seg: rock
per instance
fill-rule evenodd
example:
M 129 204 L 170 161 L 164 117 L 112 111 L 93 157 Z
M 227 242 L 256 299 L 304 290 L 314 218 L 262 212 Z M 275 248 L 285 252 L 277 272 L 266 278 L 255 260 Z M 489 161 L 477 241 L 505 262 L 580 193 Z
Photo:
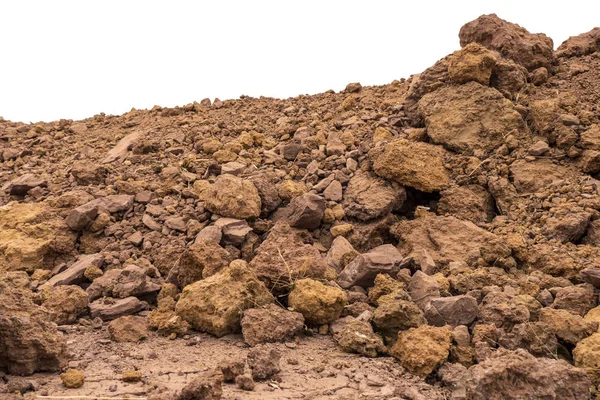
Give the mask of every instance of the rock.
M 210 370 L 201 373 L 185 386 L 183 388 L 177 398 L 177 400 L 219 400 L 222 396 L 223 374 L 219 371 Z
M 380 274 L 375 278 L 373 287 L 369 288 L 368 293 L 368 299 L 370 303 L 377 305 L 379 304 L 379 299 L 383 296 L 397 292 L 397 293 L 402 295 L 404 299 L 410 299 L 409 295 L 405 291 L 405 286 L 404 282 L 396 280 L 388 275 L 384 274 Z
M 578 342 L 573 351 L 573 358 L 575 366 L 584 369 L 595 385 L 597 385 L 600 381 L 600 333 L 594 333 L 594 334 Z
M 553 330 L 546 324 L 542 322 L 529 322 L 515 325 L 510 332 L 504 332 L 498 340 L 499 345 L 510 350 L 515 350 L 519 348 L 523 348 L 532 354 L 539 357 L 554 357 L 557 352 L 558 342 Z
M 233 259 L 230 253 L 215 242 L 211 240 L 196 240 L 196 242 L 183 252 L 176 264 L 170 271 L 166 280 L 182 288 L 195 282 L 213 275 L 229 265 Z
M 106 210 L 109 214 L 126 211 L 133 206 L 133 196 L 127 195 L 109 195 L 109 196 L 98 198 L 81 205 L 70 212 L 65 220 L 66 224 L 74 231 L 80 231 L 90 226 L 98 214 L 100 210 Z
M 0 280 L 0 370 L 5 371 L 12 375 L 30 375 L 37 371 L 47 371 L 54 372 L 60 370 L 66 362 L 66 344 L 64 338 L 58 333 L 55 325 L 50 322 L 48 313 L 45 309 L 34 304 L 32 300 L 32 293 L 27 290 L 13 288 Z
M 513 60 L 522 65 L 530 71 L 540 67 L 549 68 L 553 61 L 553 40 L 543 34 L 532 34 L 520 26 L 501 19 L 496 14 L 481 15 L 480 17 L 464 25 L 461 29 L 459 35 L 461 47 L 472 42 L 476 42 L 491 50 L 498 51 L 501 56 Z
M 123 316 L 111 321 L 108 326 L 108 330 L 111 340 L 118 342 L 138 342 L 144 339 L 148 336 L 146 318 L 135 316 Z
M 103 164 L 111 163 L 117 160 L 124 160 L 126 157 L 133 144 L 139 140 L 143 137 L 143 133 L 139 131 L 136 131 L 125 136 L 108 152 L 106 156 L 102 161 Z
M 149 215 L 145 213 L 142 217 L 142 223 L 149 229 L 154 231 L 161 232 L 162 228 L 162 225 L 155 220 Z
M 273 304 L 270 304 L 263 308 L 254 308 L 245 310 L 241 322 L 242 332 L 245 342 L 252 346 L 263 343 L 280 342 L 291 339 L 302 331 L 304 326 L 304 318 L 301 313 L 288 311 Z
M 405 188 L 400 187 L 396 187 L 377 177 L 373 177 L 369 174 L 361 172 L 357 172 L 350 180 L 346 189 L 343 202 L 344 210 L 347 216 L 364 221 L 375 219 L 385 215 L 392 211 L 401 207 L 407 197 Z
M 424 311 L 425 317 L 430 325 L 439 326 L 449 325 L 453 327 L 461 325 L 470 325 L 477 317 L 479 310 L 477 300 L 471 296 L 463 295 L 458 296 L 434 298 L 430 300 Z
M 122 269 L 112 269 L 107 271 L 100 277 L 96 278 L 86 291 L 91 301 L 99 298 L 105 296 L 123 299 L 132 296 L 138 297 L 147 295 L 158 292 L 161 288 L 159 284 L 152 282 L 143 269 L 135 265 L 131 264 Z
M 293 310 L 301 313 L 304 317 L 307 323 L 315 326 L 327 324 L 339 318 L 341 312 L 347 301 L 345 293 L 340 289 L 335 287 L 327 286 L 320 282 L 310 279 L 301 279 L 296 281 L 292 290 L 289 295 L 288 300 L 289 305 Z
M 103 166 L 92 163 L 85 161 L 77 161 L 73 163 L 70 171 L 78 185 L 83 186 L 103 184 L 105 179 L 108 174 L 108 170 Z
M 493 53 L 477 43 L 469 43 L 460 50 L 451 55 L 448 67 L 448 75 L 451 81 L 458 84 L 463 84 L 472 81 L 478 82 L 483 85 L 488 85 L 492 74 L 492 71 L 496 63 L 496 58 Z
M 83 386 L 85 381 L 84 375 L 83 371 L 76 369 L 70 369 L 60 375 L 61 381 L 62 379 L 63 385 L 67 388 L 79 388 Z
M 598 329 L 598 322 L 594 321 L 584 320 L 581 316 L 572 314 L 566 310 L 560 310 L 548 308 L 543 308 L 540 312 L 539 317 L 539 321 L 548 325 L 555 334 L 557 338 L 567 343 L 575 345 L 581 340 L 595 333 Z
M 176 313 L 191 325 L 196 330 L 209 333 L 219 337 L 232 333 L 239 332 L 241 328 L 240 323 L 245 309 L 263 306 L 274 301 L 273 297 L 263 284 L 255 276 L 243 261 L 237 260 L 216 274 L 185 287 L 176 306 Z
M 147 320 L 149 328 L 157 331 L 157 333 L 163 336 L 170 336 L 174 334 L 176 336 L 183 336 L 189 332 L 190 325 L 179 316 L 175 312 L 176 303 L 174 297 L 165 296 L 164 298 L 159 298 L 158 303 L 158 308 L 151 311 Z
M 143 235 L 140 231 L 136 231 L 128 237 L 128 241 L 132 243 L 133 245 L 138 247 L 142 244 L 143 240 Z
M 350 83 L 346 86 L 345 90 L 350 93 L 354 93 L 358 92 L 362 89 L 362 85 L 358 82 L 352 82 L 354 83 Z
M 224 382 L 228 382 L 229 383 L 234 382 L 236 377 L 244 373 L 245 363 L 243 360 L 227 360 L 220 365 L 220 369 L 222 373 L 224 378 Z
M 527 151 L 530 155 L 536 156 L 540 156 L 547 153 L 550 149 L 549 145 L 545 141 L 539 140 L 529 147 Z
M 570 37 L 560 45 L 556 51 L 556 57 L 579 57 L 594 53 L 600 50 L 600 28 L 595 28 L 590 31 L 579 35 Z
M 528 84 L 528 78 L 527 69 L 511 60 L 501 58 L 498 59 L 492 72 L 492 76 L 490 81 L 490 85 L 502 93 L 506 98 L 517 100 L 520 92 L 521 94 Z
M 466 398 L 476 400 L 490 399 L 489 394 L 493 393 L 496 399 L 514 399 L 543 398 L 552 399 L 590 399 L 589 389 L 591 382 L 583 370 L 573 367 L 563 360 L 557 360 L 546 358 L 537 358 L 521 349 L 514 351 L 500 349 L 492 354 L 486 360 L 469 368 L 465 379 Z
M 373 329 L 370 323 L 350 316 L 339 319 L 331 324 L 330 328 L 334 339 L 343 350 L 350 353 L 357 353 L 369 357 L 377 357 L 378 354 L 385 354 L 386 350 L 381 337 L 373 332 Z
M 31 190 L 37 187 L 47 187 L 47 182 L 46 180 L 32 174 L 24 174 L 19 177 L 12 180 L 9 184 L 7 190 L 9 195 L 20 196 L 24 196 Z
M 124 371 L 121 377 L 121 381 L 126 382 L 138 382 L 142 380 L 142 373 L 141 371 L 133 370 L 128 370 Z
M 347 237 L 348 240 L 357 251 L 362 252 L 367 252 L 374 247 L 377 246 L 389 243 L 394 239 L 390 232 L 390 227 L 397 223 L 399 219 L 395 214 L 389 214 L 386 216 L 375 220 L 367 221 L 363 223 L 353 225 L 353 230 Z
M 427 322 L 422 312 L 417 305 L 409 301 L 407 295 L 397 292 L 380 297 L 378 301 L 379 305 L 375 310 L 372 322 L 377 330 L 383 334 L 387 341 L 395 339 L 399 331 L 403 331 L 412 328 L 419 327 Z
M 278 208 L 282 201 L 280 197 L 275 182 L 279 180 L 275 175 L 261 170 L 259 173 L 251 175 L 248 179 L 252 182 L 257 189 L 261 200 L 261 215 L 266 216 Z
M 541 192 L 555 182 L 572 179 L 576 179 L 576 174 L 568 168 L 554 163 L 550 160 L 544 159 L 537 159 L 536 161 L 530 162 L 522 160 L 516 161 L 509 167 L 514 186 L 519 194 L 523 194 Z
M 124 316 L 136 313 L 147 308 L 148 304 L 144 301 L 141 301 L 135 297 L 128 297 L 124 299 L 101 298 L 95 301 L 90 304 L 90 315 L 93 319 L 97 317 L 104 321 L 108 321 Z
M 187 226 L 185 220 L 181 217 L 170 217 L 165 220 L 165 225 L 167 228 L 181 232 L 186 232 L 187 230 Z
M 581 285 L 565 287 L 556 289 L 554 296 L 554 301 L 551 307 L 557 309 L 564 309 L 583 317 L 589 311 L 598 305 L 597 294 L 596 294 L 592 285 L 588 284 L 581 284 Z
M 405 220 L 393 226 L 390 231 L 399 241 L 398 248 L 402 254 L 417 259 L 421 256 L 424 250 L 428 252 L 437 266 L 444 266 L 453 261 L 463 261 L 473 265 L 480 257 L 489 265 L 508 268 L 515 266 L 515 261 L 512 257 L 512 252 L 503 239 L 469 222 L 460 220 L 454 217 L 427 216 L 413 220 Z
M 77 237 L 67 229 L 64 223 L 58 215 L 44 203 L 22 203 L 12 202 L 6 205 L 0 206 L 0 274 L 6 271 L 14 271 L 18 270 L 31 272 L 39 268 L 49 269 L 69 259 L 75 254 L 74 247 Z
M 250 391 L 254 390 L 255 386 L 255 382 L 250 374 L 242 374 L 244 375 L 239 375 L 235 378 L 235 382 L 238 388 L 239 388 L 246 391 Z
M 42 304 L 49 312 L 50 316 L 50 320 L 54 322 L 58 325 L 72 324 L 76 322 L 79 316 L 88 311 L 89 299 L 87 293 L 78 286 L 72 285 L 65 285 L 67 286 L 48 287 L 41 291 Z
M 304 277 L 319 279 L 325 278 L 328 274 L 325 262 L 317 248 L 304 243 L 301 237 L 285 223 L 279 222 L 272 227 L 267 237 L 258 248 L 255 256 L 250 263 L 250 267 L 256 274 L 259 279 L 264 282 L 267 287 L 274 291 L 288 293 L 293 282 Z
M 359 255 L 359 254 L 346 239 L 342 236 L 337 236 L 333 241 L 329 250 L 327 254 L 326 261 L 327 264 L 336 270 L 336 272 L 340 272 L 355 258 Z
M 478 224 L 491 222 L 495 215 L 493 198 L 490 194 L 484 187 L 477 185 L 470 185 L 466 186 L 459 186 L 450 188 L 445 190 L 440 193 L 440 199 L 438 203 L 438 214 L 443 215 L 450 215 L 462 220 L 470 221 L 475 224 Z
M 520 140 L 528 140 L 529 134 L 526 124 L 521 115 L 515 109 L 511 101 L 507 99 L 498 91 L 475 82 L 470 82 L 463 85 L 445 87 L 424 96 L 418 103 L 418 112 L 424 118 L 427 129 L 427 134 L 435 144 L 440 144 L 448 149 L 465 155 L 486 156 L 505 143 L 506 131 L 510 133 Z
M 369 287 L 373 285 L 376 276 L 381 273 L 391 273 L 397 271 L 401 264 L 403 257 L 393 245 L 383 245 L 375 248 L 368 253 L 359 255 L 352 260 L 344 269 L 340 274 L 338 281 L 341 287 L 347 289 L 353 286 Z
M 330 132 L 327 138 L 326 150 L 327 156 L 338 155 L 343 155 L 346 149 L 346 146 L 341 139 L 340 134 L 336 132 Z
M 561 243 L 573 242 L 577 241 L 583 237 L 585 233 L 592 215 L 590 212 L 582 211 L 584 212 L 573 212 L 563 216 L 547 218 L 544 225 L 544 232 L 548 238 L 559 240 Z
M 218 244 L 222 241 L 222 230 L 220 227 L 213 225 L 204 228 L 200 231 L 196 237 L 196 242 L 200 243 L 203 241 L 210 240 Z
M 230 175 L 220 175 L 215 182 L 207 190 L 205 194 L 205 206 L 208 210 L 221 216 L 239 219 L 255 218 L 259 216 L 261 212 L 261 200 L 258 191 L 252 182 Z
M 483 299 L 480 306 L 479 319 L 482 323 L 491 324 L 495 324 L 498 328 L 502 328 L 509 330 L 516 324 L 528 322 L 530 318 L 530 314 L 529 310 L 525 305 L 521 304 L 505 292 L 489 292 Z
M 420 310 L 425 310 L 432 299 L 440 297 L 440 287 L 438 281 L 433 277 L 426 274 L 421 271 L 416 271 L 413 275 L 409 283 L 408 288 L 412 301 L 419 306 Z
M 326 201 L 318 195 L 308 193 L 303 195 L 293 198 L 289 206 L 289 213 L 287 217 L 290 226 L 303 229 L 313 230 L 319 227 L 325 211 L 326 205 Z
M 390 353 L 399 360 L 403 367 L 413 374 L 424 377 L 430 374 L 443 364 L 448 359 L 451 340 L 452 331 L 450 327 L 435 327 L 423 325 L 422 326 L 399 332 L 397 341 L 391 349 Z
M 252 232 L 252 228 L 249 227 L 248 223 L 244 220 L 240 220 L 229 218 L 220 218 L 215 222 L 215 226 L 216 226 L 221 228 L 223 244 L 226 245 L 240 246 L 244 241 L 249 233 Z
M 588 268 L 584 269 L 579 273 L 582 280 L 592 285 L 596 288 L 600 288 L 600 268 Z
M 248 352 L 247 363 L 251 371 L 252 377 L 256 380 L 264 380 L 269 378 L 281 371 L 280 362 L 281 355 L 279 351 L 267 345 L 261 345 L 253 348 Z
M 400 139 L 385 145 L 380 153 L 372 150 L 371 156 L 374 160 L 373 169 L 378 176 L 394 181 L 402 185 L 411 187 L 426 192 L 438 191 L 443 189 L 449 184 L 449 174 L 444 165 L 444 159 L 450 156 L 443 148 L 425 143 L 415 142 Z
M 49 279 L 41 288 L 41 289 L 63 285 L 69 285 L 81 283 L 83 281 L 85 272 L 89 267 L 101 267 L 104 261 L 104 256 L 100 254 L 91 254 L 87 255 L 81 255 L 70 267 Z

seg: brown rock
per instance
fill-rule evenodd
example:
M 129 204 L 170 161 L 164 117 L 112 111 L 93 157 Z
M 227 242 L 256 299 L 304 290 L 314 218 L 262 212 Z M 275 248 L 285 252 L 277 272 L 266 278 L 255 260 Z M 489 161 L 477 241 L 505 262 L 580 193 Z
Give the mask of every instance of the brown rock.
M 138 382 L 142 380 L 142 375 L 141 371 L 135 370 L 128 370 L 124 371 L 120 379 L 124 382 Z
M 240 260 L 236 260 L 220 272 L 205 279 L 194 283 L 185 287 L 176 306 L 176 313 L 191 325 L 194 329 L 220 337 L 230 333 L 239 332 L 241 328 L 240 324 L 244 310 L 250 308 L 263 306 L 274 301 L 273 297 L 266 288 L 263 283 L 259 281 L 248 267 L 246 263 Z
M 230 253 L 224 249 L 217 243 L 211 240 L 195 240 L 197 241 L 182 253 L 177 263 L 170 271 L 166 280 L 182 288 L 199 280 L 213 275 L 229 265 L 233 259 Z
M 185 321 L 175 313 L 176 302 L 174 297 L 166 296 L 158 299 L 158 308 L 151 311 L 147 318 L 148 326 L 151 329 L 156 330 L 158 334 L 169 337 L 174 334 L 176 336 L 182 336 L 188 333 L 190 327 L 189 323 Z
M 451 55 L 448 67 L 448 74 L 451 81 L 455 83 L 462 84 L 472 81 L 478 82 L 483 85 L 488 85 L 491 77 L 492 71 L 496 63 L 496 58 L 493 53 L 484 47 L 476 43 L 469 43 L 460 50 Z
M 328 286 L 312 279 L 302 279 L 295 282 L 294 286 L 288 297 L 289 306 L 295 311 L 300 312 L 304 317 L 307 323 L 313 325 L 321 325 L 330 323 L 338 318 L 347 301 L 345 293 L 339 288 Z
M 100 184 L 104 183 L 104 180 L 108 173 L 108 170 L 104 166 L 88 162 L 89 161 L 76 161 L 71 168 L 71 174 L 75 179 L 78 185 L 83 186 L 93 185 Z
M 434 327 L 423 325 L 422 326 L 399 332 L 398 339 L 390 351 L 393 356 L 399 360 L 403 367 L 413 374 L 424 377 L 430 374 L 444 363 L 448 359 L 450 347 L 452 331 L 450 327 Z
M 515 325 L 510 332 L 505 332 L 499 337 L 498 341 L 499 345 L 510 350 L 515 350 L 519 348 L 523 348 L 532 354 L 539 357 L 555 357 L 557 351 L 558 343 L 557 339 L 552 329 L 546 324 L 542 322 L 529 322 Z
M 509 399 L 513 400 L 534 398 L 561 399 L 590 399 L 590 393 L 589 389 L 591 382 L 583 370 L 573 367 L 563 360 L 557 360 L 546 358 L 536 358 L 522 349 L 514 351 L 500 349 L 480 364 L 470 367 L 466 375 L 465 386 L 467 399 L 477 400 L 492 399 Z
M 289 205 L 287 218 L 290 226 L 303 229 L 313 230 L 319 227 L 325 211 L 326 205 L 326 200 L 315 194 L 309 193 L 293 198 Z
M 374 286 L 368 290 L 368 299 L 370 303 L 377 305 L 380 298 L 385 295 L 393 293 L 399 291 L 403 293 L 405 299 L 411 299 L 408 295 L 404 290 L 406 285 L 401 281 L 395 279 L 385 274 L 380 274 L 376 276 L 374 282 Z
M 129 151 L 135 143 L 143 137 L 143 132 L 137 131 L 127 135 L 120 140 L 107 154 L 107 156 L 103 159 L 102 164 L 111 163 L 117 160 L 124 160 L 126 157 Z
M 521 115 L 516 111 L 511 101 L 507 99 L 498 91 L 475 82 L 470 82 L 464 85 L 445 87 L 426 95 L 418 102 L 418 112 L 425 120 L 428 135 L 433 143 L 441 144 L 448 149 L 465 155 L 486 156 L 503 144 L 506 132 L 510 132 L 520 140 L 526 140 L 530 137 L 527 126 Z
M 386 350 L 381 337 L 374 332 L 370 323 L 350 316 L 340 319 L 331 324 L 330 328 L 334 339 L 343 350 L 350 353 L 357 353 L 369 357 L 377 357 L 378 354 L 385 354 Z
M 440 286 L 437 280 L 433 277 L 426 274 L 421 271 L 416 271 L 411 278 L 408 288 L 412 301 L 418 305 L 421 310 L 425 310 L 432 299 L 440 297 Z
M 66 286 L 48 287 L 41 291 L 42 304 L 49 312 L 50 316 L 50 320 L 59 325 L 71 324 L 75 323 L 79 316 L 88 311 L 89 299 L 87 293 L 78 286 L 72 285 Z
M 584 369 L 596 386 L 600 381 L 600 333 L 594 333 L 594 334 L 578 342 L 573 351 L 573 358 L 575 366 Z
M 378 176 L 395 181 L 402 185 L 411 187 L 426 192 L 440 191 L 449 184 L 449 174 L 444 165 L 444 161 L 449 155 L 443 148 L 425 143 L 415 142 L 399 139 L 384 146 L 381 152 L 372 151 L 372 156 L 374 160 L 373 169 Z
M 84 375 L 83 371 L 76 369 L 68 369 L 66 372 L 61 374 L 60 376 L 63 383 L 66 388 L 79 388 L 83 386 L 85 381 Z
M 494 324 L 499 328 L 503 328 L 509 330 L 516 324 L 528 322 L 530 318 L 530 313 L 528 308 L 504 292 L 490 292 L 482 300 L 480 308 L 479 318 L 482 323 L 489 324 Z
M 39 187 L 47 187 L 47 182 L 46 180 L 32 174 L 24 174 L 19 177 L 12 180 L 8 186 L 8 193 L 11 195 L 20 196 L 24 196 L 32 189 Z
M 177 400 L 219 400 L 222 396 L 223 374 L 219 371 L 207 371 L 201 373 L 185 386 L 183 388 L 177 398 Z
M 539 321 L 548 325 L 559 339 L 567 343 L 575 345 L 581 340 L 595 333 L 598 329 L 598 322 L 594 321 L 584 320 L 581 316 L 573 314 L 565 310 L 560 310 L 548 308 L 543 308 L 540 312 Z
M 357 172 L 350 180 L 347 188 L 344 194 L 344 199 L 343 204 L 346 215 L 364 221 L 378 218 L 387 214 L 393 210 L 401 207 L 407 197 L 405 189 L 401 187 L 395 187 L 384 180 L 362 172 Z
M 579 57 L 594 53 L 600 50 L 600 28 L 595 28 L 590 31 L 579 35 L 570 37 L 559 46 L 556 52 L 556 57 Z
M 136 313 L 147 308 L 148 304 L 144 301 L 141 301 L 135 297 L 128 297 L 124 299 L 101 298 L 95 301 L 90 304 L 90 315 L 93 319 L 97 317 L 105 321 L 112 320 L 124 316 Z
M 461 325 L 469 325 L 477 318 L 479 310 L 477 300 L 471 296 L 461 295 L 457 296 L 435 298 L 430 300 L 424 311 L 425 317 L 430 325 L 439 326 L 449 325 L 453 327 Z
M 252 346 L 263 343 L 280 342 L 290 339 L 301 332 L 304 326 L 304 318 L 301 313 L 288 311 L 273 304 L 269 304 L 263 308 L 254 308 L 246 310 L 241 321 L 242 331 L 245 342 Z
M 86 291 L 91 301 L 104 296 L 119 298 L 123 299 L 132 296 L 138 297 L 158 292 L 162 288 L 159 284 L 152 282 L 143 269 L 135 265 L 131 264 L 122 269 L 112 269 L 107 271 L 100 277 L 96 278 Z
M 383 334 L 387 341 L 395 339 L 399 331 L 405 330 L 418 327 L 426 323 L 426 320 L 422 312 L 417 305 L 409 301 L 405 293 L 396 291 L 391 294 L 385 295 L 379 298 L 377 307 L 374 312 L 373 323 L 377 330 Z
M 246 391 L 250 391 L 254 390 L 255 386 L 255 384 L 254 380 L 250 374 L 242 374 L 244 375 L 239 375 L 235 378 L 235 382 L 238 388 L 239 388 Z
M 368 253 L 359 255 L 352 260 L 344 269 L 340 274 L 338 281 L 341 287 L 347 289 L 353 286 L 369 287 L 373 285 L 376 276 L 381 273 L 390 273 L 399 270 L 403 257 L 393 245 L 383 245 L 375 248 Z
M 262 345 L 252 348 L 249 352 L 247 358 L 247 364 L 251 370 L 252 376 L 255 380 L 264 380 L 269 378 L 281 371 L 280 362 L 281 355 L 279 351 L 267 345 Z
M 522 65 L 530 71 L 540 67 L 549 68 L 553 61 L 553 40 L 543 34 L 532 34 L 520 26 L 501 19 L 496 14 L 481 15 L 480 17 L 464 25 L 461 29 L 459 35 L 461 47 L 472 42 L 476 42 L 491 50 L 498 51 L 502 57 L 511 59 Z
M 557 309 L 564 309 L 583 317 L 589 311 L 598 305 L 597 294 L 596 294 L 593 286 L 589 284 L 581 284 L 581 285 L 565 287 L 556 289 L 554 297 L 554 301 L 551 307 Z
M 355 258 L 359 255 L 359 254 L 343 236 L 339 236 L 334 239 L 328 252 L 325 260 L 327 264 L 336 270 L 336 272 L 340 272 Z
M 495 214 L 494 207 L 494 202 L 491 196 L 484 187 L 477 185 L 471 185 L 467 186 L 457 186 L 445 190 L 440 193 L 440 199 L 438 203 L 438 213 L 441 215 L 450 215 L 463 220 L 469 221 L 475 224 L 486 223 L 491 222 Z
M 220 368 L 224 378 L 224 382 L 234 382 L 237 376 L 244 374 L 245 362 L 242 360 L 228 360 L 221 363 Z
M 252 182 L 230 175 L 220 175 L 212 186 L 208 188 L 205 194 L 205 207 L 210 211 L 224 217 L 228 217 L 240 219 L 254 218 L 259 216 L 261 212 L 261 200 L 258 191 Z
M 0 280 L 0 370 L 4 370 L 13 375 L 30 375 L 37 371 L 57 371 L 64 366 L 66 359 L 66 346 L 64 338 L 57 331 L 55 325 L 50 322 L 47 311 L 33 303 L 31 291 L 21 289 L 15 289 Z
M 49 279 L 41 288 L 53 287 L 61 285 L 70 285 L 79 283 L 83 281 L 85 272 L 89 267 L 100 267 L 104 261 L 104 257 L 100 254 L 91 254 L 87 255 L 82 255 L 67 269 Z
M 142 317 L 132 316 L 123 316 L 110 322 L 108 326 L 108 331 L 112 340 L 116 342 L 139 342 L 147 337 L 147 326 L 146 319 Z

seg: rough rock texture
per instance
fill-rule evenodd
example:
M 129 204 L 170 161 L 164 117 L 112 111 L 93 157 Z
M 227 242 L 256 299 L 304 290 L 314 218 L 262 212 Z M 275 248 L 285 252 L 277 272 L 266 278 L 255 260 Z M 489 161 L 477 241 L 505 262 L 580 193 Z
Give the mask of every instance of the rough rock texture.
M 182 389 L 177 398 L 177 400 L 219 400 L 222 396 L 223 374 L 219 371 L 206 371 L 195 378 Z
M 78 286 L 71 285 L 59 286 L 55 288 L 48 288 L 41 292 L 42 305 L 49 311 L 50 320 L 59 325 L 72 324 L 76 321 L 81 314 L 87 312 L 89 303 L 89 298 L 86 292 Z
M 573 367 L 564 361 L 545 358 L 537 358 L 522 350 L 511 351 L 500 349 L 483 362 L 470 368 L 467 373 L 465 382 L 466 398 L 475 400 L 492 399 L 532 399 L 536 398 L 559 399 L 590 399 L 590 394 L 589 388 L 591 383 L 583 370 Z
M 48 313 L 45 309 L 34 304 L 32 300 L 32 294 L 26 290 L 12 288 L 4 283 L 0 282 L 0 369 L 14 375 L 30 375 L 37 371 L 57 371 L 64 366 L 66 359 L 66 345 L 65 340 L 50 321 Z
M 447 189 L 440 193 L 441 197 L 438 203 L 438 213 L 442 215 L 450 215 L 462 220 L 473 222 L 475 224 L 491 222 L 495 214 L 493 197 L 490 194 L 484 187 L 477 185 L 471 185 L 467 186 L 458 186 Z
M 454 53 L 450 58 L 448 69 L 448 75 L 451 81 L 455 83 L 461 84 L 473 81 L 477 82 L 483 85 L 488 85 L 492 74 L 492 71 L 496 63 L 496 58 L 491 51 L 476 43 L 469 43 L 462 49 Z
M 486 156 L 504 143 L 507 132 L 519 140 L 528 140 L 528 129 L 522 117 L 515 109 L 512 103 L 508 100 L 498 91 L 475 82 L 471 82 L 463 85 L 446 87 L 426 95 L 419 101 L 418 108 L 420 114 L 425 120 L 428 135 L 433 143 L 441 144 L 448 149 L 466 155 Z
M 78 388 L 83 386 L 85 382 L 84 372 L 80 370 L 76 369 L 71 369 L 71 368 L 66 371 L 60 375 L 62 381 L 65 387 L 71 389 Z
M 194 329 L 212 334 L 219 337 L 230 333 L 239 332 L 241 328 L 240 323 L 244 310 L 251 308 L 268 304 L 274 301 L 273 297 L 263 284 L 254 275 L 245 263 L 241 261 L 234 261 L 229 266 L 213 276 L 194 283 L 185 287 L 176 306 L 176 313 L 191 325 Z
M 591 378 L 596 386 L 600 381 L 600 333 L 594 333 L 594 334 L 578 342 L 573 351 L 573 357 L 575 366 L 582 368 L 587 372 L 589 377 Z
M 221 175 L 207 190 L 205 194 L 206 201 L 205 205 L 207 209 L 221 216 L 242 219 L 259 217 L 261 210 L 261 200 L 258 191 L 252 182 L 241 179 L 232 175 Z
M 290 202 L 287 219 L 289 221 L 289 225 L 296 228 L 313 230 L 319 227 L 325 211 L 326 205 L 326 201 L 323 197 L 310 193 L 309 193 L 296 197 Z
M 280 362 L 281 355 L 279 351 L 267 345 L 261 345 L 255 347 L 249 351 L 247 358 L 247 364 L 251 371 L 252 377 L 256 380 L 264 380 L 269 378 L 281 371 Z
M 232 255 L 217 243 L 211 240 L 198 240 L 182 253 L 177 263 L 169 272 L 167 279 L 170 282 L 182 288 L 199 280 L 213 275 L 227 266 L 233 261 Z
M 556 57 L 569 57 L 584 56 L 595 52 L 600 51 L 600 28 L 595 28 L 590 31 L 579 35 L 570 37 L 559 46 L 556 52 Z
M 86 290 L 91 301 L 95 300 L 103 296 L 107 296 L 117 298 L 126 298 L 132 296 L 138 297 L 158 292 L 162 286 L 153 282 L 143 269 L 135 265 L 131 264 L 122 269 L 114 269 L 107 271 L 101 276 L 95 279 L 91 285 Z
M 430 374 L 445 362 L 448 358 L 451 341 L 451 336 L 452 330 L 448 327 L 433 327 L 425 325 L 403 331 L 398 334 L 398 339 L 390 351 L 392 355 L 398 359 L 404 368 L 417 375 L 424 377 Z
M 395 209 L 400 208 L 406 199 L 406 191 L 401 187 L 397 187 L 379 178 L 371 176 L 370 174 L 358 172 L 351 178 L 345 191 L 343 204 L 346 215 L 364 221 L 378 218 L 386 214 Z
M 108 326 L 108 331 L 112 340 L 118 342 L 137 342 L 147 337 L 147 326 L 146 319 L 142 317 L 132 316 L 123 316 L 110 322 Z
M 374 151 L 372 156 L 374 160 L 373 169 L 378 176 L 394 181 L 402 185 L 410 187 L 426 192 L 440 191 L 449 184 L 449 173 L 444 166 L 445 159 L 450 155 L 439 147 L 425 143 L 415 142 L 410 142 L 406 140 L 397 140 L 384 146 L 382 151 Z
M 317 325 L 321 325 L 330 323 L 338 318 L 347 301 L 347 297 L 343 290 L 335 287 L 327 286 L 320 282 L 310 279 L 302 279 L 296 281 L 288 299 L 289 305 L 293 310 L 302 314 L 308 324 Z
M 459 35 L 461 46 L 465 46 L 472 42 L 476 42 L 491 50 L 498 51 L 501 56 L 511 59 L 522 65 L 530 71 L 540 67 L 550 67 L 553 60 L 553 43 L 551 39 L 543 34 L 532 34 L 518 25 L 503 20 L 494 14 L 480 16 L 479 18 L 464 25 L 461 29 Z
M 339 282 L 340 286 L 346 289 L 356 285 L 364 287 L 368 287 L 372 286 L 377 275 L 381 273 L 391 273 L 397 271 L 403 259 L 402 255 L 398 251 L 393 245 L 383 245 L 373 249 L 368 253 L 359 255 L 350 262 L 339 275 Z
M 250 346 L 254 346 L 258 344 L 273 342 L 279 342 L 291 339 L 296 335 L 301 332 L 304 326 L 304 318 L 301 313 L 288 311 L 271 303 L 263 308 L 254 308 L 246 310 L 241 321 L 242 331 L 245 340 Z
M 347 352 L 361 354 L 368 357 L 375 357 L 379 354 L 383 354 L 387 351 L 381 337 L 374 332 L 371 324 L 366 321 L 349 316 L 339 319 L 332 324 L 330 329 L 334 339 L 343 350 Z

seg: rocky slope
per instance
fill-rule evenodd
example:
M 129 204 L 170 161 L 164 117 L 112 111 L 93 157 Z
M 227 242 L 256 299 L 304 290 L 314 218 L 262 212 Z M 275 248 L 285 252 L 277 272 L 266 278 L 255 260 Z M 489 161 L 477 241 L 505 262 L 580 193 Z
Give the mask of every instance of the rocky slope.
M 600 29 L 571 38 L 554 50 L 552 40 L 490 14 L 464 25 L 459 34 L 462 49 L 442 59 L 421 74 L 376 88 L 350 83 L 344 91 L 286 99 L 258 98 L 194 103 L 182 107 L 132 111 L 122 116 L 97 115 L 87 120 L 29 124 L 0 121 L 0 398 L 82 396 L 166 399 L 449 399 L 594 399 L 600 379 L 599 287 L 600 281 Z

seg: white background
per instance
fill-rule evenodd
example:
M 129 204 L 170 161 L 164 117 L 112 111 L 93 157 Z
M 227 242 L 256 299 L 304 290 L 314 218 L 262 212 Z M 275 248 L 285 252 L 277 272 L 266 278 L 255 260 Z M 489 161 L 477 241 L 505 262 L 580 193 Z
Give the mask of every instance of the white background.
M 343 89 L 347 83 L 357 81 L 365 85 L 385 84 L 421 71 L 459 47 L 458 34 L 460 26 L 482 14 L 495 12 L 502 18 L 520 24 L 531 32 L 545 32 L 555 41 L 555 47 L 570 36 L 585 32 L 600 24 L 600 1 L 582 1 L 411 1 L 286 1 L 125 1 L 46 1 L 0 0 L 0 116 L 11 120 L 28 122 L 86 118 L 98 113 L 121 114 L 135 108 L 182 105 L 208 97 L 226 99 L 242 95 L 284 97 Z

